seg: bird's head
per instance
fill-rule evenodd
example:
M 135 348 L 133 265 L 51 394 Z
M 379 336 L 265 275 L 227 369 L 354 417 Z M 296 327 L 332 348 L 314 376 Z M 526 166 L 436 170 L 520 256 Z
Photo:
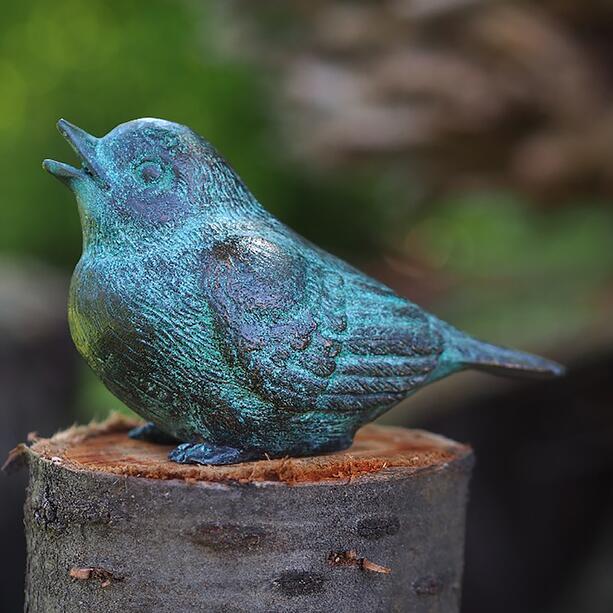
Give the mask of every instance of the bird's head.
M 173 239 L 184 229 L 196 231 L 203 219 L 216 217 L 222 209 L 245 210 L 258 205 L 238 177 L 209 143 L 185 126 L 164 120 L 146 118 L 121 124 L 103 137 L 97 138 L 63 119 L 58 121 L 58 128 L 80 158 L 81 168 L 52 160 L 45 160 L 42 167 L 71 188 L 77 198 L 85 243 L 112 241 L 148 242 Z

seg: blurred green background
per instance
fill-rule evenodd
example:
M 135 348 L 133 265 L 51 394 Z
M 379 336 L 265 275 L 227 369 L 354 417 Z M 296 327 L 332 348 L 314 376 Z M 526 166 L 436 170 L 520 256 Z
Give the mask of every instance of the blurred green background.
M 613 341 L 610 322 L 613 283 L 613 9 L 605 3 L 546 0 L 540 3 L 474 0 L 397 0 L 384 2 L 237 0 L 227 2 L 166 0 L 130 1 L 31 0 L 3 5 L 0 23 L 0 360 L 1 414 L 7 450 L 34 428 L 46 434 L 73 421 L 105 416 L 111 409 L 125 410 L 80 362 L 68 339 L 65 318 L 65 284 L 80 254 L 80 227 L 73 196 L 40 168 L 44 157 L 74 162 L 74 156 L 54 126 L 60 116 L 99 136 L 119 123 L 143 116 L 161 117 L 189 125 L 217 146 L 268 209 L 308 238 L 357 265 L 454 324 L 488 340 L 539 352 L 573 365 L 596 364 L 590 372 L 607 372 Z M 480 438 L 469 426 L 484 390 L 499 394 L 501 408 L 508 398 L 508 384 L 489 379 L 457 377 L 392 413 L 391 420 L 407 423 L 413 406 L 465 416 L 459 431 L 436 422 L 431 427 L 473 442 Z M 509 611 L 475 584 L 489 563 L 472 556 L 467 571 L 469 611 Z M 569 591 L 583 608 L 552 602 L 533 611 L 612 611 L 613 603 L 604 596 L 582 602 L 586 570 Z M 613 401 L 611 389 L 600 380 L 567 395 L 592 408 Z M 518 573 L 509 607 L 528 612 L 532 593 L 520 594 L 529 581 Z M 537 406 L 565 415 L 564 402 L 544 399 Z M 480 533 L 469 530 L 469 552 L 479 550 Z M 613 459 L 608 458 L 597 474 L 612 475 Z M 564 572 L 579 562 L 569 553 Z M 492 425 L 486 436 L 505 436 Z M 603 420 L 594 431 L 612 432 Z M 486 448 L 476 454 L 488 465 Z M 7 595 L 5 610 L 17 610 Z M 560 457 L 571 452 L 561 445 Z

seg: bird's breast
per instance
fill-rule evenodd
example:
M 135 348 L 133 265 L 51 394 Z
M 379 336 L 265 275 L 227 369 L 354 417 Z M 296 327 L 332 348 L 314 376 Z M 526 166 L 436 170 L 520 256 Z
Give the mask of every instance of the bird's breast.
M 73 275 L 69 296 L 68 315 L 71 334 L 76 347 L 97 374 L 103 375 L 108 362 L 125 352 L 126 348 L 134 342 L 130 335 L 137 337 L 135 328 L 136 318 L 131 303 L 128 286 L 122 283 L 122 277 L 114 267 L 85 259 L 80 262 Z
M 145 266 L 140 262 L 107 262 L 85 258 L 78 265 L 72 280 L 69 303 L 69 320 L 72 337 L 77 348 L 92 368 L 109 387 L 137 388 L 144 394 L 160 394 L 160 388 L 172 389 L 172 393 L 178 393 L 188 386 L 197 387 L 206 384 L 207 372 L 201 372 L 206 364 L 219 362 L 207 307 L 191 284 L 190 275 Z

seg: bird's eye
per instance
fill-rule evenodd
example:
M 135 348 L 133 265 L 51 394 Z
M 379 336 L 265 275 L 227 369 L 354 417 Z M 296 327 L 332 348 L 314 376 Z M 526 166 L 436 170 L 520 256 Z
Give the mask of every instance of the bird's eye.
M 163 173 L 163 168 L 159 163 L 150 161 L 145 161 L 139 165 L 138 169 L 138 173 L 140 177 L 145 183 L 149 184 L 157 182 L 161 177 Z

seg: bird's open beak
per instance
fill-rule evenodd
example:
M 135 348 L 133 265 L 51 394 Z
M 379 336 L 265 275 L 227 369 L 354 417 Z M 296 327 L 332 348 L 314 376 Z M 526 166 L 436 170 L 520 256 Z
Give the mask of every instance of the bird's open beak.
M 60 180 L 70 186 L 73 180 L 79 178 L 89 178 L 93 179 L 107 190 L 108 185 L 103 172 L 96 158 L 96 147 L 98 139 L 64 119 L 60 119 L 57 124 L 58 129 L 78 155 L 82 163 L 82 168 L 77 168 L 65 163 L 47 159 L 43 161 L 43 168 Z

